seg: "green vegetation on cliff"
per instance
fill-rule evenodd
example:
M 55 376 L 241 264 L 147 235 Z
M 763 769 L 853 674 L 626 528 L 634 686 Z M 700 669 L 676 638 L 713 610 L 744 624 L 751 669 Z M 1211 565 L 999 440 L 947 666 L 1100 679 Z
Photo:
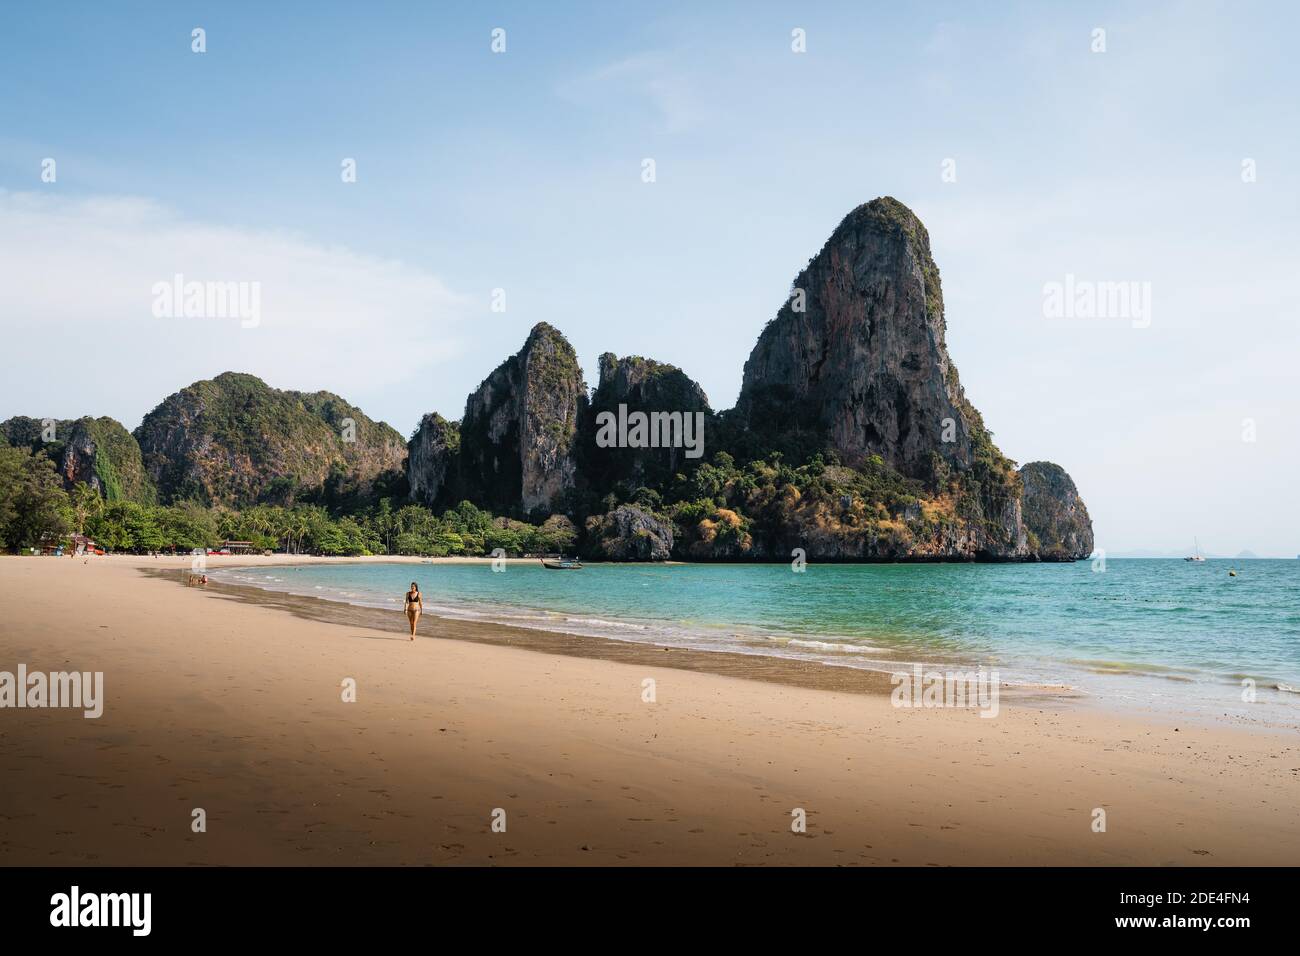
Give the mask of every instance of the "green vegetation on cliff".
M 1040 462 L 1021 470 L 998 449 L 979 412 L 967 397 L 946 345 L 943 294 L 926 227 L 902 202 L 885 196 L 852 209 L 796 279 L 790 297 L 764 327 L 747 360 L 736 408 L 714 413 L 701 387 L 675 366 L 640 356 L 601 355 L 599 383 L 590 398 L 574 348 L 557 329 L 544 322 L 469 395 L 459 423 L 426 413 L 409 441 L 330 392 L 278 391 L 251 375 L 228 372 L 176 392 L 147 415 L 133 437 L 109 418 L 60 423 L 58 443 L 44 443 L 36 419 L 10 419 L 0 432 L 33 460 L 10 460 L 11 484 L 41 499 L 47 533 L 56 534 L 69 507 L 72 526 L 91 528 L 115 548 L 152 549 L 226 537 L 253 540 L 260 546 L 332 554 L 397 553 L 442 554 L 570 550 L 617 559 L 784 560 L 801 551 L 811 560 L 1070 560 L 1091 550 L 1091 522 L 1070 478 L 1059 467 Z M 52 461 L 71 499 L 61 506 L 36 458 Z M 31 539 L 30 525 L 6 540 Z
M 17 416 L 0 423 L 0 435 L 10 446 L 27 448 L 34 453 L 41 452 L 53 463 L 66 488 L 70 489 L 77 483 L 91 483 L 110 501 L 123 500 L 150 503 L 156 500 L 156 489 L 144 469 L 140 448 L 134 437 L 117 420 L 107 417 L 52 421 L 54 440 L 44 441 L 47 431 L 43 421 L 23 416 Z
M 369 494 L 371 482 L 397 482 L 405 455 L 405 440 L 390 426 L 372 420 L 338 396 L 328 392 L 305 393 L 275 389 L 253 375 L 227 372 L 176 392 L 146 416 L 135 433 L 145 464 L 164 501 L 192 500 L 235 507 L 264 503 L 290 504 L 300 500 L 325 500 L 329 495 Z
M 159 506 L 124 500 L 105 500 L 84 484 L 75 485 L 72 493 L 65 491 L 50 458 L 42 451 L 35 453 L 0 442 L 0 542 L 8 551 L 69 542 L 72 532 L 84 532 L 107 550 L 139 553 L 213 548 L 227 540 L 250 541 L 257 549 L 340 556 L 396 554 L 433 556 L 490 555 L 499 548 L 506 554 L 573 552 L 577 532 L 570 521 L 559 514 L 537 525 L 495 516 L 465 501 L 439 515 L 422 505 L 404 504 L 400 498 L 383 497 L 351 512 L 332 511 L 322 505 L 260 505 L 238 510 L 188 501 Z

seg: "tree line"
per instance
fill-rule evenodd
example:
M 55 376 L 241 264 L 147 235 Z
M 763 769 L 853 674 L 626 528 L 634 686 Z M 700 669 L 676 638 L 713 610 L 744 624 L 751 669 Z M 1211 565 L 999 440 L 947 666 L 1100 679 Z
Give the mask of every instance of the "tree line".
M 497 517 L 465 501 L 439 515 L 422 506 L 385 497 L 354 513 L 335 515 L 322 505 L 304 504 L 289 506 L 260 505 L 239 510 L 184 501 L 163 506 L 106 498 L 92 484 L 76 483 L 67 491 L 52 461 L 44 454 L 0 444 L 0 542 L 10 551 L 60 544 L 70 545 L 73 533 L 84 534 L 108 551 L 138 553 L 214 548 L 228 540 L 249 541 L 255 549 L 318 555 L 355 556 L 374 555 L 487 556 L 499 549 L 508 554 L 572 552 L 577 531 L 568 519 L 558 514 L 538 524 Z

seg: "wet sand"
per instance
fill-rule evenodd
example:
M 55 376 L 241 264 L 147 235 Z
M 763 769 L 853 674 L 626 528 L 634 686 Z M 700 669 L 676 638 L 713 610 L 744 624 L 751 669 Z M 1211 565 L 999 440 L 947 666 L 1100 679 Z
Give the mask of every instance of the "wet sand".
M 427 613 L 422 618 L 422 632 L 441 638 L 520 648 L 550 654 L 693 671 L 806 688 L 857 693 L 888 694 L 893 690 L 888 672 L 757 654 L 707 651 L 615 639 L 584 636 L 529 627 L 441 617 Z M 212 580 L 204 590 L 228 600 L 276 608 L 317 623 L 346 624 L 377 630 L 391 630 L 394 626 L 394 612 L 352 604 Z M 1083 696 L 1066 688 L 1000 684 L 1001 699 L 1016 701 L 1062 702 Z M 144 575 L 177 582 L 175 570 L 142 568 Z

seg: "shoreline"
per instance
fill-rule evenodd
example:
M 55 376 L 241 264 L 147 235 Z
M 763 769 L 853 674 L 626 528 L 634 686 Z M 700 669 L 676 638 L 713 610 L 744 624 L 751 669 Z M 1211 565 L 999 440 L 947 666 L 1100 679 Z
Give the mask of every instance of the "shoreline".
M 1195 673 L 1173 664 L 1058 658 L 1057 663 L 1101 684 L 1091 688 L 1072 681 L 1041 682 L 1024 675 L 1002 676 L 1006 666 L 983 664 L 946 653 L 931 656 L 916 647 L 876 648 L 881 655 L 906 654 L 893 660 L 868 661 L 852 656 L 839 661 L 777 653 L 775 648 L 757 646 L 751 651 L 684 646 L 660 641 L 634 641 L 578 630 L 514 623 L 500 616 L 469 619 L 426 612 L 421 621 L 436 620 L 450 638 L 536 648 L 548 652 L 595 659 L 662 664 L 667 660 L 655 655 L 668 650 L 673 656 L 668 666 L 809 688 L 889 694 L 892 676 L 919 665 L 928 672 L 999 671 L 1001 694 L 1009 704 L 1031 699 L 1122 713 L 1164 722 L 1190 722 L 1265 730 L 1300 730 L 1300 711 L 1284 686 L 1260 682 L 1261 700 L 1247 707 L 1232 704 L 1240 690 L 1235 682 L 1222 680 L 1199 683 L 1184 675 Z M 383 627 L 386 612 L 372 604 L 278 588 L 212 579 L 212 584 L 255 602 L 266 602 L 266 594 L 279 596 L 270 603 L 322 621 L 338 619 Z M 214 571 L 231 572 L 278 566 L 378 564 L 490 565 L 493 559 L 468 557 L 426 558 L 408 557 L 396 562 L 383 555 L 363 558 L 313 558 L 300 562 L 290 555 L 277 555 L 251 563 L 231 557 Z M 513 558 L 507 564 L 534 565 L 537 559 Z
M 724 650 L 705 650 L 576 634 L 556 630 L 517 626 L 489 620 L 463 620 L 425 612 L 420 619 L 420 628 L 437 621 L 434 633 L 420 632 L 416 637 L 463 641 L 594 660 L 672 668 L 746 680 L 762 681 L 800 688 L 858 694 L 890 695 L 892 671 L 755 653 L 747 654 Z M 275 608 L 307 620 L 333 624 L 352 624 L 404 635 L 405 619 L 397 620 L 393 611 L 321 597 L 212 580 L 205 590 L 217 596 L 249 604 Z M 1061 702 L 1087 696 L 1074 689 L 1001 681 L 1001 694 L 1009 701 Z M 164 569 L 143 569 L 147 575 L 171 580 Z M 899 665 L 911 668 L 914 662 Z
M 1300 743 L 1294 735 L 1165 723 L 1048 701 L 1020 701 L 989 720 L 968 709 L 894 708 L 884 694 L 801 687 L 636 661 L 601 660 L 518 646 L 431 637 L 410 643 L 398 629 L 322 620 L 141 574 L 135 561 L 0 560 L 0 597 L 8 616 L 0 635 L 0 669 L 103 671 L 105 707 L 98 720 L 67 709 L 0 709 L 0 865 L 1283 865 L 1300 854 Z M 196 807 L 207 813 L 206 833 L 190 829 Z M 807 831 L 791 831 L 794 810 L 806 811 Z M 497 809 L 509 817 L 506 833 L 491 828 Z M 1098 808 L 1108 815 L 1105 833 L 1091 827 Z M 343 681 L 355 682 L 355 701 L 341 699 Z

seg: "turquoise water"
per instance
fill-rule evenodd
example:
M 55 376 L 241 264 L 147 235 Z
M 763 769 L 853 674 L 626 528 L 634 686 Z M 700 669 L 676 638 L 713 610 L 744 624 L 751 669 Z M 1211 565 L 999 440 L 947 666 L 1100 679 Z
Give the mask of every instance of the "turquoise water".
M 369 564 L 250 568 L 219 572 L 217 578 L 254 586 L 397 610 L 409 581 L 419 580 L 428 612 L 625 640 L 812 659 L 830 664 L 893 670 L 899 662 L 921 661 L 998 667 L 1002 680 L 1068 685 L 1094 694 L 1132 698 L 1200 696 L 1214 706 L 1239 707 L 1242 678 L 1256 679 L 1261 698 L 1300 702 L 1300 560 L 1206 561 L 1111 559 L 1100 573 L 1087 561 L 1071 564 L 811 565 L 801 574 L 784 565 L 588 565 L 583 571 L 553 572 L 532 564 L 511 564 L 501 573 L 484 564 Z

